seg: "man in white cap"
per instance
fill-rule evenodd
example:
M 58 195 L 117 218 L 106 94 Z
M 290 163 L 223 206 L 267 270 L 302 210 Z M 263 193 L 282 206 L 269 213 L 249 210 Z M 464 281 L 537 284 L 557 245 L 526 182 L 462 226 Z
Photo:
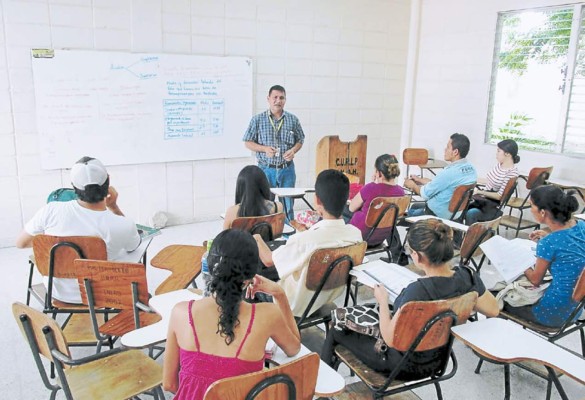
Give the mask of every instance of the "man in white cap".
M 41 233 L 57 236 L 99 236 L 105 241 L 109 260 L 115 260 L 119 258 L 125 253 L 135 250 L 140 244 L 141 240 L 135 225 L 132 220 L 124 216 L 116 202 L 118 194 L 114 188 L 109 186 L 109 176 L 104 166 L 99 160 L 89 157 L 83 157 L 72 167 L 70 175 L 72 184 L 78 199 L 66 202 L 50 202 L 40 209 L 26 225 L 16 241 L 16 246 L 20 248 L 31 247 L 34 236 Z M 76 279 L 54 278 L 53 283 L 53 297 L 59 300 L 71 303 L 82 303 Z

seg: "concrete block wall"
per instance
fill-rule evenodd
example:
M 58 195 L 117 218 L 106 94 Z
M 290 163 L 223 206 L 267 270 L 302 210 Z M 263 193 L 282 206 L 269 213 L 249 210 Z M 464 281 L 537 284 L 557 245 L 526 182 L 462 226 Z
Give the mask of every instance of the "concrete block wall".
M 296 159 L 299 186 L 312 185 L 314 179 L 315 145 L 322 136 L 336 134 L 349 141 L 359 134 L 368 134 L 368 165 L 382 152 L 398 152 L 409 28 L 410 0 L 298 0 L 21 0 L 0 0 L 0 184 L 4 194 L 0 199 L 0 247 L 11 246 L 23 225 L 45 201 L 47 194 L 56 187 L 69 186 L 68 171 L 45 171 L 41 169 L 35 113 L 34 90 L 30 57 L 30 48 L 61 48 L 135 52 L 170 53 L 253 57 L 255 64 L 255 113 L 266 109 L 266 93 L 271 85 L 278 83 L 286 87 L 288 95 L 287 109 L 299 117 L 307 136 L 304 147 Z M 147 164 L 109 167 L 112 183 L 120 193 L 120 205 L 123 211 L 138 222 L 145 223 L 157 211 L 166 211 L 172 224 L 215 218 L 232 203 L 236 176 L 242 167 L 255 161 L 253 157 L 236 159 Z

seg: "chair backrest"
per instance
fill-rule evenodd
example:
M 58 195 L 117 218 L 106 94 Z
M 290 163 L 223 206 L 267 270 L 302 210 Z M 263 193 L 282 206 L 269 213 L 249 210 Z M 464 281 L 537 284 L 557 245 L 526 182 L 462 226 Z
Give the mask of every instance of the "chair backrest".
M 585 297 L 585 268 L 584 268 L 581 273 L 574 288 L 572 297 L 574 301 L 579 302 L 581 302 Z
M 53 358 L 45 336 L 42 330 L 47 326 L 53 333 L 57 350 L 69 357 L 70 357 L 69 348 L 65 337 L 58 323 L 48 315 L 34 309 L 20 302 L 16 302 L 12 304 L 12 311 L 22 333 L 29 344 L 35 358 L 39 353 L 51 362 Z M 39 371 L 42 365 L 38 365 Z
M 420 165 L 428 163 L 428 150 L 423 148 L 404 148 L 402 156 L 402 160 L 405 165 Z
M 345 247 L 321 249 L 315 251 L 311 256 L 305 285 L 310 290 L 316 291 L 326 278 L 321 290 L 330 290 L 347 284 L 349 272 L 353 266 L 361 264 L 367 247 L 367 242 L 360 242 Z M 329 268 L 332 264 L 344 257 L 345 255 L 350 257 L 343 262 L 339 262 L 327 276 Z
M 481 244 L 494 236 L 498 228 L 501 218 L 498 218 L 491 221 L 481 222 L 476 222 L 469 227 L 462 242 L 460 252 L 460 264 L 462 265 L 467 264 L 473 255 L 478 255 L 481 253 L 475 254 Z
M 475 187 L 475 183 L 468 185 L 460 185 L 455 188 L 453 195 L 449 203 L 449 207 L 448 208 L 449 212 L 453 213 L 451 219 L 454 219 L 457 213 L 465 213 L 472 199 L 473 193 Z
M 518 178 L 514 177 L 509 179 L 500 198 L 498 209 L 499 210 L 503 209 L 503 207 L 505 207 L 515 191 L 517 186 L 517 182 Z
M 526 187 L 529 191 L 545 183 L 549 179 L 553 169 L 553 165 L 549 167 L 543 167 L 545 168 L 538 167 L 532 168 L 529 173 L 527 180 Z
M 310 400 L 314 396 L 320 357 L 315 353 L 310 353 L 291 362 L 272 368 L 253 373 L 222 379 L 212 384 L 207 390 L 203 400 L 231 400 L 254 399 L 262 400 L 283 399 Z M 296 396 L 292 397 L 286 385 L 270 382 L 277 377 L 287 376 L 294 384 Z
M 372 228 L 374 227 L 379 228 L 388 228 L 394 226 L 396 219 L 405 213 L 410 202 L 411 196 L 405 195 L 406 196 L 394 197 L 377 197 L 371 201 L 367 213 L 365 222 L 367 227 Z
M 107 260 L 107 251 L 105 242 L 100 237 L 80 236 L 67 236 L 63 237 L 40 234 L 33 237 L 33 251 L 37 268 L 40 274 L 44 276 L 52 276 L 58 278 L 67 278 L 76 279 L 77 276 L 75 271 L 74 260 L 80 258 L 103 260 Z
M 93 303 L 96 308 L 102 308 L 107 307 L 119 309 L 134 309 L 135 302 L 133 292 L 133 286 L 137 286 L 137 300 L 144 304 L 148 304 L 149 296 L 147 286 L 146 273 L 144 265 L 140 263 L 131 263 L 97 260 L 87 260 L 77 259 L 74 263 L 77 273 L 77 277 L 80 288 L 82 300 L 83 304 L 89 304 L 88 292 L 85 289 L 85 279 L 90 280 L 93 297 Z
M 283 212 L 279 213 L 262 216 L 252 217 L 238 217 L 233 220 L 230 227 L 236 229 L 247 231 L 253 234 L 260 234 L 265 241 L 270 241 L 281 236 L 284 227 L 285 216 Z
M 469 317 L 475 306 L 478 296 L 477 292 L 470 292 L 455 298 L 433 301 L 419 301 L 409 302 L 403 305 L 393 317 L 391 321 L 391 332 L 392 342 L 386 344 L 390 347 L 403 352 L 408 350 L 427 323 L 437 315 L 443 312 L 451 310 L 457 315 L 457 324 L 464 323 Z M 450 337 L 450 329 L 452 325 L 452 318 L 445 318 L 433 325 L 416 348 L 416 351 L 422 351 L 429 350 L 440 347 L 446 344 Z

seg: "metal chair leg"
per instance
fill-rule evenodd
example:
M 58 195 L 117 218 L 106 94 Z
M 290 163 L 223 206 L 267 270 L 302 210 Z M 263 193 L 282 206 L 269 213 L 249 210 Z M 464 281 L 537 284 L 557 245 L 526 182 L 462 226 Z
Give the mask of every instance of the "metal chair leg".
M 440 382 L 435 382 L 434 384 L 437 394 L 437 396 L 438 400 L 443 400 L 442 393 L 439 383 Z
M 563 400 L 568 400 L 568 398 L 556 374 L 553 369 L 547 366 L 546 366 L 549 376 L 549 381 L 548 385 L 550 388 L 551 384 L 551 380 L 554 383 L 556 388 L 559 393 L 559 394 Z
M 480 372 L 481 367 L 483 363 L 483 359 L 480 358 L 478 361 L 478 363 L 474 372 L 476 373 L 474 374 L 479 374 Z
M 505 393 L 505 400 L 509 400 L 510 398 L 510 364 L 505 363 L 504 365 Z

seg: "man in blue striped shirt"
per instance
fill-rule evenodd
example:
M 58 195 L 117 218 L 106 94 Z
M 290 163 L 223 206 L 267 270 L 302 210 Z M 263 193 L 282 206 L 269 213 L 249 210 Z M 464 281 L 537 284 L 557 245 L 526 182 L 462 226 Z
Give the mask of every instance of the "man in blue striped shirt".
M 286 102 L 286 92 L 283 86 L 275 85 L 270 88 L 267 98 L 269 106 L 268 110 L 256 115 L 252 118 L 243 138 L 246 147 L 255 152 L 259 167 L 263 170 L 267 177 L 271 187 L 294 187 L 296 180 L 295 168 L 293 160 L 295 155 L 302 147 L 305 136 L 298 118 L 294 115 L 283 110 Z M 293 199 L 285 198 L 285 205 L 288 220 L 293 219 Z

